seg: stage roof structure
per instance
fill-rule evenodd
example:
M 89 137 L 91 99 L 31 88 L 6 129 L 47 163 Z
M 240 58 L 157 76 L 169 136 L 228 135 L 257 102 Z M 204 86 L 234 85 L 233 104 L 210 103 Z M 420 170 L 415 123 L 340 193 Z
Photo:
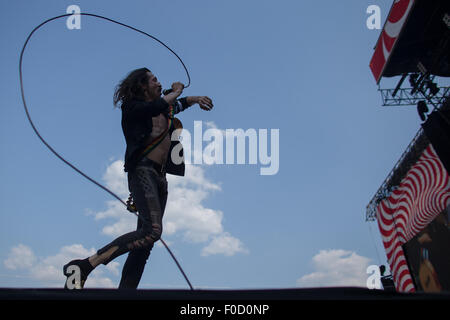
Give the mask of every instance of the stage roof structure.
M 370 68 L 378 86 L 383 77 L 388 77 L 402 76 L 395 89 L 379 89 L 382 96 L 383 106 L 403 106 L 417 104 L 419 114 L 424 122 L 428 111 L 420 113 L 419 104 L 428 103 L 443 117 L 448 125 L 449 119 L 445 112 L 450 109 L 450 87 L 438 87 L 433 82 L 436 77 L 450 77 L 450 0 L 394 0 L 391 8 L 376 45 L 375 50 L 370 62 Z M 415 136 L 376 193 L 366 208 L 366 221 L 375 221 L 375 210 L 379 202 L 390 194 L 430 142 L 421 127 Z M 402 83 L 409 77 L 411 88 L 402 88 Z
M 418 65 L 420 62 L 430 75 L 445 77 L 450 77 L 450 0 L 395 0 L 392 6 L 382 31 L 376 45 L 375 50 L 370 62 L 370 68 L 378 85 L 382 77 L 392 77 L 410 73 L 421 72 Z

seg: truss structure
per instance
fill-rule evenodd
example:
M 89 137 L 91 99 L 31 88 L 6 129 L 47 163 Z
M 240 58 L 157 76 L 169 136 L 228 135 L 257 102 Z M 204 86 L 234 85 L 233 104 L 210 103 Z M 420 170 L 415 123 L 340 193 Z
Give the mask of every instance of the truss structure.
M 450 87 L 439 87 L 439 92 L 435 95 L 423 95 L 420 91 L 413 92 L 413 88 L 387 89 L 377 89 L 381 93 L 382 101 L 382 106 L 404 106 L 417 105 L 418 101 L 424 100 L 428 101 L 436 105 L 441 105 L 446 97 L 449 96 L 450 91 Z

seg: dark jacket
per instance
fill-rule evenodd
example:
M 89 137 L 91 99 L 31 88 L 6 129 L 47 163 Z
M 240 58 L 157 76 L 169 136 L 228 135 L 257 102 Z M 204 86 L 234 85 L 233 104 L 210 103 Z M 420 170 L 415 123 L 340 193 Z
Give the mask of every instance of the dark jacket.
M 132 100 L 123 102 L 121 107 L 122 111 L 122 119 L 121 124 L 126 142 L 125 163 L 124 168 L 125 172 L 132 171 L 140 159 L 141 154 L 147 145 L 145 143 L 152 131 L 152 117 L 155 117 L 162 113 L 168 119 L 169 104 L 161 98 L 151 102 L 147 102 L 142 100 Z M 178 165 L 173 163 L 170 155 L 174 147 L 181 142 L 172 140 L 166 165 L 166 172 L 175 175 L 184 176 L 185 168 L 184 162 Z M 185 98 L 180 98 L 174 106 L 174 114 L 178 113 L 186 109 L 188 106 Z M 169 135 L 173 132 L 174 128 L 170 128 Z M 183 154 L 182 148 L 180 153 L 181 157 Z

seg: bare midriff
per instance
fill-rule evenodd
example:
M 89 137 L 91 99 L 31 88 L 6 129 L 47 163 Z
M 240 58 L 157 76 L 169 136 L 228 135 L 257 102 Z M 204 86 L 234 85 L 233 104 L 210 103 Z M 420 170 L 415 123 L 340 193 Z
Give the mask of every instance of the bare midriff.
M 146 155 L 147 158 L 152 160 L 156 162 L 161 165 L 166 163 L 167 158 L 171 143 L 169 134 L 167 134 L 161 143 L 154 149 Z M 152 118 L 152 132 L 146 144 L 149 144 L 157 137 L 167 129 L 168 123 L 166 118 L 162 113 L 157 116 Z

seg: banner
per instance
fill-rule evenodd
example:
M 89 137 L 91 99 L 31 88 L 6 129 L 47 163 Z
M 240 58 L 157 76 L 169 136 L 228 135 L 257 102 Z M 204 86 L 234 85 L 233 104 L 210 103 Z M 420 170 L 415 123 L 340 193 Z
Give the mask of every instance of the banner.
M 412 166 L 398 186 L 392 191 L 390 195 L 379 203 L 376 210 L 377 220 L 396 288 L 400 292 L 415 292 L 415 287 L 404 251 L 402 246 L 423 230 L 442 212 L 450 205 L 450 180 L 447 172 L 431 144 L 424 151 L 418 161 Z
M 390 12 L 385 25 L 376 46 L 375 51 L 370 62 L 370 67 L 374 77 L 378 83 L 379 82 L 392 51 L 397 40 L 404 25 L 410 11 L 414 3 L 414 0 L 395 0 Z

